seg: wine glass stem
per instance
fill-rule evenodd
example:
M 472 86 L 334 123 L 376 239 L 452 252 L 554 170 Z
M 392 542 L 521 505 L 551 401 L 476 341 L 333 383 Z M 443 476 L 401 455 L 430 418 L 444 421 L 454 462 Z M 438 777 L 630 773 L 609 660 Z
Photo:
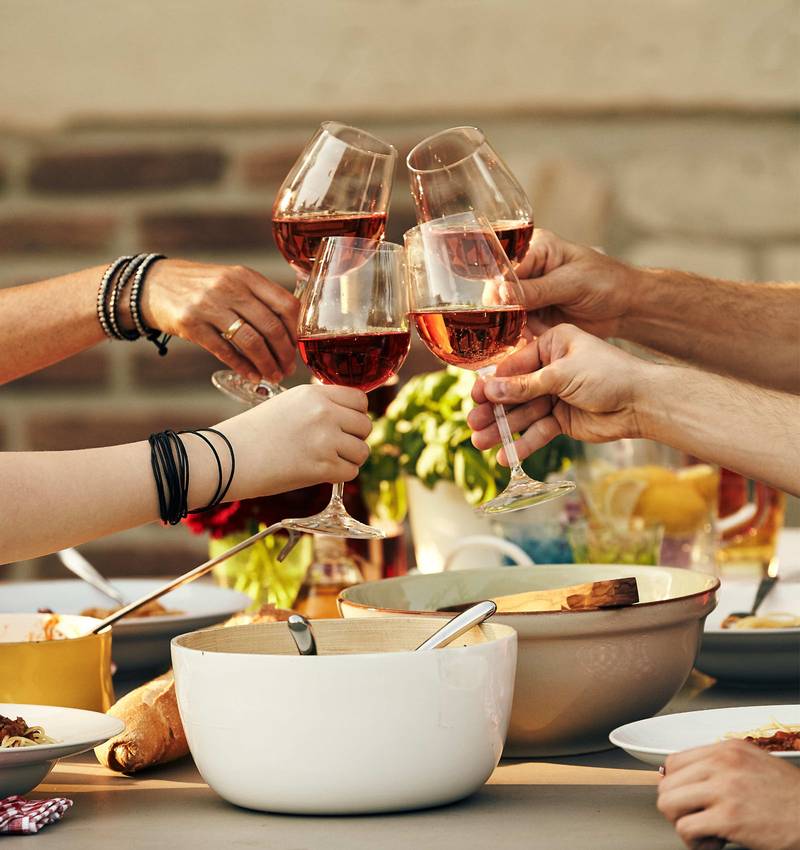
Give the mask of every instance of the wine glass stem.
M 525 475 L 521 465 L 515 443 L 509 426 L 505 409 L 501 404 L 493 405 L 493 410 L 511 472 L 512 478 L 517 478 Z
M 344 483 L 340 482 L 333 485 L 331 498 L 330 505 L 336 504 L 343 507 L 343 501 Z
M 528 477 L 522 468 L 507 418 L 504 406 L 500 404 L 494 404 L 493 410 L 500 435 L 510 469 L 512 480 Z M 495 374 L 496 368 L 493 364 L 478 370 L 478 374 L 485 379 Z

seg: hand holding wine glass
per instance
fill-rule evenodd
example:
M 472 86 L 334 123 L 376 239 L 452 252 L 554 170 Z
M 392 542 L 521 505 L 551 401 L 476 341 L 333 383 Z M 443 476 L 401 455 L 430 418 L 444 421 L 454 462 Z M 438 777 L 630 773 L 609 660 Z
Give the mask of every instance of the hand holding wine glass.
M 407 263 L 412 314 L 420 337 L 433 354 L 446 363 L 477 371 L 483 378 L 493 374 L 496 364 L 523 342 L 527 315 L 522 291 L 515 274 L 489 222 L 471 213 L 462 213 L 423 223 L 406 234 Z M 574 489 L 574 483 L 567 481 L 548 483 L 534 481 L 522 470 L 503 406 L 496 403 L 493 411 L 511 470 L 510 484 L 501 494 L 477 508 L 485 514 L 519 510 L 564 495 Z
M 297 334 L 301 358 L 322 383 L 356 388 L 368 392 L 380 386 L 399 370 L 408 353 L 410 342 L 407 296 L 404 276 L 403 247 L 390 243 L 347 237 L 328 237 L 323 242 L 301 300 L 301 310 Z M 306 532 L 356 538 L 383 538 L 384 532 L 357 521 L 347 513 L 342 500 L 343 484 L 335 484 L 330 504 L 322 513 L 309 517 L 284 520 L 284 527 Z

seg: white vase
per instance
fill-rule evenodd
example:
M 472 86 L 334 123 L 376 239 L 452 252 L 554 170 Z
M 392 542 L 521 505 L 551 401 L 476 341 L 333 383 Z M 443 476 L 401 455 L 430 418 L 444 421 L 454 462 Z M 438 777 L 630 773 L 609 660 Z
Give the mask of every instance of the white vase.
M 467 503 L 461 490 L 453 483 L 444 481 L 437 482 L 433 489 L 429 489 L 416 477 L 407 477 L 408 512 L 418 570 L 424 574 L 443 571 L 448 554 L 467 536 L 493 534 L 489 520 L 476 514 L 472 506 Z M 462 569 L 501 566 L 503 554 L 492 546 L 481 547 L 477 544 L 453 557 L 451 568 Z

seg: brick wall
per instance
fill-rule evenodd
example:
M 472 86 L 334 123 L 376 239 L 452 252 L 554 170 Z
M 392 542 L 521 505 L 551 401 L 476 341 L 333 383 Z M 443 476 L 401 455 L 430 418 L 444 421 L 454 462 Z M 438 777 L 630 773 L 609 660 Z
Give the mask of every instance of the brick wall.
M 797 2 L 721 0 L 695 5 L 690 16 L 681 2 L 595 4 L 585 0 L 538 8 L 522 0 L 497 0 L 476 29 L 466 16 L 451 41 L 440 39 L 450 18 L 446 3 L 431 5 L 428 36 L 406 32 L 413 16 L 400 15 L 391 46 L 360 38 L 348 16 L 315 18 L 302 2 L 282 7 L 288 16 L 303 14 L 303 75 L 288 74 L 287 88 L 252 85 L 279 72 L 247 62 L 291 65 L 272 18 L 269 50 L 256 22 L 246 34 L 239 17 L 240 56 L 208 45 L 203 67 L 188 64 L 197 30 L 217 5 L 199 0 L 190 19 L 166 16 L 154 31 L 134 7 L 126 12 L 130 39 L 98 38 L 95 29 L 105 20 L 102 3 L 83 1 L 68 11 L 93 12 L 94 25 L 77 27 L 74 38 L 91 38 L 91 49 L 75 48 L 60 68 L 47 46 L 62 30 L 54 19 L 43 29 L 33 5 L 13 0 L 15 26 L 0 31 L 0 76 L 18 81 L 0 94 L 0 286 L 10 286 L 105 262 L 125 252 L 151 250 L 199 260 L 247 263 L 289 286 L 293 277 L 271 241 L 269 216 L 276 189 L 318 120 L 334 117 L 360 124 L 407 150 L 417 139 L 444 126 L 474 122 L 483 127 L 531 194 L 537 223 L 640 264 L 666 265 L 733 279 L 800 279 L 800 153 L 797 110 L 800 100 L 794 36 Z M 179 343 L 163 361 L 149 344 L 107 343 L 74 359 L 0 389 L 0 449 L 68 448 L 141 438 L 160 427 L 209 423 L 237 410 L 211 388 L 207 379 L 217 364 L 203 352 Z M 205 543 L 180 530 L 149 527 L 87 545 L 86 551 L 108 573 L 169 573 L 199 560 Z M 466 51 L 489 56 L 492 38 L 508 39 L 510 19 L 520 22 L 517 35 L 534 31 L 542 49 L 493 52 L 497 63 L 462 63 Z M 396 241 L 414 220 L 404 172 L 399 169 L 387 237 Z M 37 32 L 45 60 L 20 77 L 8 66 Z M 346 38 L 361 44 L 347 79 L 331 79 L 330 69 Z M 159 60 L 131 73 L 138 51 L 137 26 Z M 254 5 L 232 0 L 219 25 L 227 34 L 245 7 L 252 18 Z M 16 567 L 17 574 L 62 572 L 50 558 Z M 407 371 L 435 364 L 416 349 Z M 477 15 L 484 0 L 471 0 L 462 7 Z M 90 85 L 101 67 L 107 86 Z M 498 13 L 499 6 L 515 9 L 513 18 Z M 48 14 L 66 14 L 67 7 L 52 6 Z M 152 42 L 171 38 L 168 51 Z M 47 129 L 31 129 L 43 115 Z M 259 49 L 244 49 L 249 37 Z

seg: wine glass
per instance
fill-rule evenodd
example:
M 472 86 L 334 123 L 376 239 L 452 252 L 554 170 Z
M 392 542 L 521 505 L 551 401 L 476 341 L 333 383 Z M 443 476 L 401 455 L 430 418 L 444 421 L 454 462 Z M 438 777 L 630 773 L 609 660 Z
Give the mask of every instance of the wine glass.
M 404 251 L 402 246 L 365 238 L 341 237 L 325 237 L 309 280 L 301 296 L 301 311 L 298 327 L 298 349 L 304 362 L 322 383 L 359 388 L 367 392 L 380 386 L 395 374 L 405 360 L 410 346 L 407 292 L 404 277 Z M 284 520 L 283 527 L 298 531 L 352 538 L 382 538 L 386 535 L 380 530 L 359 522 L 349 515 L 342 501 L 343 483 L 334 484 L 331 500 L 325 510 L 314 516 Z
M 278 191 L 273 208 L 273 236 L 280 252 L 297 273 L 296 296 L 300 297 L 323 238 L 329 236 L 350 236 L 376 242 L 383 238 L 397 156 L 397 151 L 393 146 L 363 130 L 336 122 L 324 122 L 307 143 Z M 284 388 L 263 380 L 256 385 L 231 370 L 220 370 L 211 377 L 214 386 L 237 400 L 253 405 L 272 397 Z
M 423 223 L 405 233 L 411 313 L 421 340 L 435 356 L 446 363 L 475 371 L 483 377 L 493 374 L 497 363 L 522 343 L 527 316 L 523 293 L 515 273 L 489 221 L 472 213 L 462 213 Z M 478 512 L 490 514 L 519 510 L 565 495 L 576 488 L 571 481 L 541 482 L 531 479 L 522 469 L 503 406 L 494 404 L 494 413 L 511 470 L 509 484 L 502 493 L 477 508 Z
M 491 146 L 480 128 L 466 126 L 447 129 L 419 142 L 406 157 L 412 194 L 416 205 L 417 219 L 420 223 L 446 216 L 471 211 L 487 219 L 495 232 L 506 255 L 515 268 L 522 261 L 528 249 L 534 229 L 532 206 L 526 194 L 508 167 Z

